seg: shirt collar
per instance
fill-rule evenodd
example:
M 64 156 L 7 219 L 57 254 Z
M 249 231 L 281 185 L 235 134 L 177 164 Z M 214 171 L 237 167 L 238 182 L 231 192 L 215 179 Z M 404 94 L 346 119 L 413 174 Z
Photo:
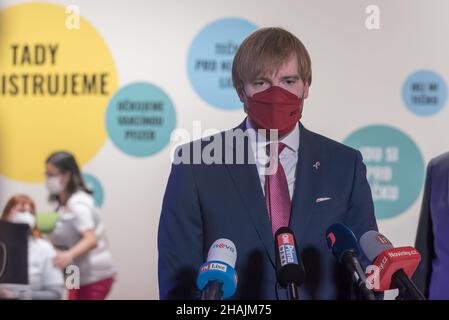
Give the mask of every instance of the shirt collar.
M 300 136 L 299 123 L 297 123 L 292 131 L 281 139 L 280 142 L 284 143 L 291 151 L 297 152 L 299 149 Z M 257 141 L 264 141 L 265 146 L 267 143 L 267 141 L 257 133 L 257 129 L 254 128 L 251 124 L 248 117 L 246 119 L 246 125 L 249 135 L 250 140 L 253 147 L 259 142 Z

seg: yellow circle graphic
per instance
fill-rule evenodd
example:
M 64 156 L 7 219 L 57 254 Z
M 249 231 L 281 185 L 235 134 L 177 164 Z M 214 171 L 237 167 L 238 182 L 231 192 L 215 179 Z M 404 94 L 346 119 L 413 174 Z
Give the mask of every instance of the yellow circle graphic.
M 106 43 L 93 27 L 84 19 L 80 17 L 78 8 L 70 8 L 44 3 L 27 3 L 13 6 L 0 11 L 0 175 L 23 182 L 43 182 L 44 161 L 51 152 L 62 149 L 74 153 L 81 166 L 95 155 L 104 143 L 107 137 L 104 120 L 105 111 L 110 97 L 118 87 L 118 79 L 113 58 Z

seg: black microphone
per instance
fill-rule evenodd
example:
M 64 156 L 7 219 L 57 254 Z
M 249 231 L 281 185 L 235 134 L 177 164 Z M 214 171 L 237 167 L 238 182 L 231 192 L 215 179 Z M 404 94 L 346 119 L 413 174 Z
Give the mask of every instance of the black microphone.
M 357 239 L 351 229 L 344 224 L 340 223 L 336 223 L 329 227 L 326 232 L 326 237 L 328 246 L 339 263 L 343 264 L 350 273 L 353 281 L 359 289 L 364 299 L 369 300 L 376 300 L 374 293 L 367 287 L 366 276 L 358 259 L 359 250 L 358 249 Z
M 360 246 L 366 255 L 379 270 L 378 275 L 374 274 L 373 281 L 377 281 L 374 287 L 374 291 L 383 291 L 398 288 L 400 298 L 408 300 L 426 300 L 424 295 L 410 279 L 420 263 L 421 257 L 418 251 L 411 246 L 394 248 L 391 242 L 383 235 L 376 231 L 367 231 L 359 240 Z
M 305 277 L 305 273 L 303 265 L 297 253 L 298 252 L 295 237 L 293 231 L 287 227 L 281 227 L 275 232 L 276 269 L 277 280 L 280 286 L 287 289 L 287 300 L 299 300 L 298 292 L 298 288 L 303 282 Z

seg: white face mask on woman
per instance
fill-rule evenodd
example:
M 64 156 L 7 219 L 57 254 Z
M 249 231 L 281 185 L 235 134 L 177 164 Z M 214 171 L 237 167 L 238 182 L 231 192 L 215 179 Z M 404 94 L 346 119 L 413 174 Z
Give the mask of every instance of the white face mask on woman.
M 47 177 L 45 182 L 46 184 L 46 186 L 49 191 L 51 195 L 55 195 L 59 194 L 64 191 L 64 187 L 61 181 L 61 177 L 59 176 L 54 176 L 50 177 Z
M 28 224 L 32 230 L 33 229 L 34 229 L 36 222 L 35 216 L 32 213 L 28 212 L 18 212 L 12 216 L 12 218 L 8 219 L 11 221 L 9 222 L 15 223 Z

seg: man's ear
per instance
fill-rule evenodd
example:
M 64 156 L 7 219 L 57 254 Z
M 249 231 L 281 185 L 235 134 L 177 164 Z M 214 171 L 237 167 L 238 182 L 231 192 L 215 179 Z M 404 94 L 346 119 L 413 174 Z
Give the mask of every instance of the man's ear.
M 305 100 L 308 96 L 309 92 L 309 84 L 307 83 L 305 83 L 303 89 L 303 97 Z
M 240 88 L 236 90 L 237 93 L 241 102 L 244 103 L 245 103 L 245 96 L 243 92 L 243 88 Z
M 237 89 L 236 91 L 238 95 L 240 100 L 243 104 L 245 114 L 246 112 L 247 114 L 247 108 L 245 100 L 246 96 L 245 96 L 243 88 L 239 88 L 241 89 Z

